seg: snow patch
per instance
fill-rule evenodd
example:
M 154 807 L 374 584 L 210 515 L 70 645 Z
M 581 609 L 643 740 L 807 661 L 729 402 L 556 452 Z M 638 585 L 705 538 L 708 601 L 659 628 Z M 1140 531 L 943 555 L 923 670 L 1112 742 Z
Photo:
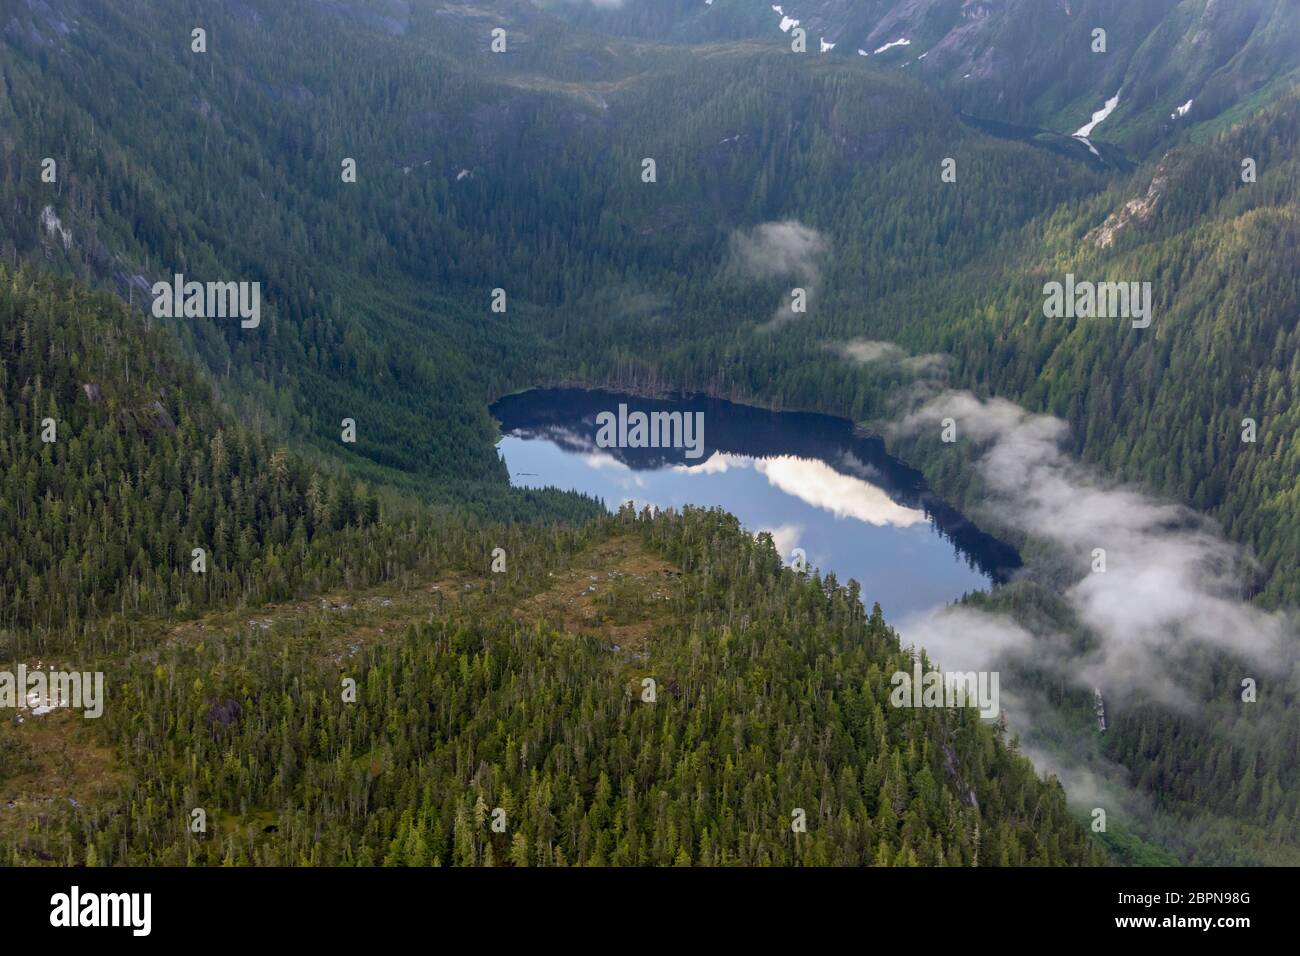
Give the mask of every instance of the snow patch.
M 1107 100 L 1102 108 L 1092 114 L 1091 121 L 1077 130 L 1073 135 L 1085 139 L 1091 136 L 1093 130 L 1110 115 L 1118 105 L 1120 97 L 1120 90 L 1113 97 Z
M 1170 118 L 1173 119 L 1185 116 L 1190 109 L 1193 103 L 1193 99 L 1189 99 L 1186 103 L 1176 108 L 1176 112 L 1170 114 Z
M 820 41 L 820 52 L 824 53 L 834 49 L 835 43 L 829 42 L 822 38 Z
M 889 42 L 878 48 L 873 52 L 876 54 L 880 54 L 894 47 L 901 46 L 906 46 L 911 44 L 910 40 L 905 37 Z

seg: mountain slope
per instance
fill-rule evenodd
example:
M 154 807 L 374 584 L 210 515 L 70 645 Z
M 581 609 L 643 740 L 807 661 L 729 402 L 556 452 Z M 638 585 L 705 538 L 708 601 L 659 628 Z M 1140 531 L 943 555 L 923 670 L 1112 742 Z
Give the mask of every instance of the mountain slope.
M 723 0 L 688 11 L 690 30 L 659 24 L 655 5 L 584 14 L 582 23 L 674 43 L 596 34 L 527 3 L 415 4 L 394 0 L 242 0 L 238 3 L 30 0 L 0 23 L 0 260 L 22 266 L 6 274 L 4 528 L 35 546 L 6 555 L 0 575 L 16 649 L 108 652 L 142 687 L 111 739 L 147 805 L 153 778 L 175 782 L 165 818 L 138 811 L 174 838 L 164 846 L 95 844 L 97 857 L 184 860 L 181 810 L 205 770 L 173 766 L 126 730 L 183 711 L 175 745 L 223 735 L 209 708 L 278 699 L 238 728 L 240 764 L 209 790 L 238 835 L 194 851 L 201 859 L 309 860 L 316 824 L 331 831 L 320 859 L 485 860 L 483 841 L 450 841 L 467 787 L 495 795 L 468 769 L 426 802 L 416 778 L 445 740 L 484 716 L 469 706 L 420 713 L 420 739 L 390 740 L 416 702 L 382 699 L 383 721 L 342 732 L 334 677 L 306 668 L 318 645 L 291 648 L 312 692 L 287 692 L 270 650 L 221 647 L 245 668 L 226 672 L 199 649 L 170 650 L 158 677 L 154 637 L 174 617 L 343 586 L 456 580 L 491 593 L 500 616 L 538 598 L 540 579 L 600 532 L 590 500 L 509 490 L 486 403 L 512 389 L 561 382 L 656 392 L 684 388 L 772 406 L 827 410 L 881 428 L 928 390 L 955 385 L 1066 419 L 1074 451 L 1109 475 L 1203 509 L 1261 562 L 1241 593 L 1269 606 L 1300 601 L 1296 309 L 1297 194 L 1293 5 L 1267 2 L 1115 4 L 889 2 L 781 8 Z M 1155 834 L 1199 862 L 1285 860 L 1295 844 L 1294 743 L 1288 735 L 1227 740 L 1221 702 L 1193 720 L 1154 706 L 1115 723 L 1104 755 L 1165 813 Z M 781 673 L 782 701 L 837 688 L 820 663 L 865 640 L 880 654 L 851 657 L 853 680 L 874 690 L 895 649 L 882 625 L 852 623 L 850 592 L 833 592 L 816 636 L 789 632 L 827 592 L 786 578 L 720 518 L 691 517 L 674 532 L 642 526 L 651 553 L 709 581 L 716 567 L 736 570 L 723 605 L 700 596 L 697 638 L 712 653 L 743 630 L 761 675 L 731 656 L 709 659 L 734 682 Z M 535 727 L 497 666 L 593 689 L 589 712 L 640 735 L 648 718 L 618 710 L 622 690 L 589 647 L 555 665 L 569 625 L 439 614 L 400 651 L 376 649 L 373 680 L 476 687 L 518 739 L 556 745 L 557 698 Z M 884 853 L 857 841 L 880 817 L 907 815 L 943 737 L 897 728 L 910 789 L 854 807 L 835 838 L 859 861 L 975 862 L 959 786 L 920 804 L 907 830 L 888 828 Z M 1067 275 L 1152 283 L 1156 310 L 1151 327 L 1046 317 L 1042 288 Z M 261 282 L 263 323 L 146 318 L 153 283 L 181 272 L 189 279 Z M 723 853 L 685 810 L 672 819 L 690 860 L 814 860 L 766 822 L 789 791 L 767 780 Z M 1056 845 L 1019 830 L 1002 842 L 1009 861 L 1087 861 L 1091 854 L 1059 820 L 1059 806 L 1011 761 L 1008 827 L 1020 826 L 1022 801 L 1046 800 Z M 936 453 L 919 442 L 904 451 L 945 495 L 977 507 L 981 489 L 961 443 Z M 412 815 L 363 826 L 297 808 L 326 776 L 354 813 L 376 794 Z M 894 758 L 859 712 L 838 722 L 858 755 L 825 763 L 832 775 Z M 792 55 L 777 15 L 845 31 L 826 54 Z M 584 857 L 668 863 L 655 825 Z M 15 858 L 71 857 L 97 838 L 82 820 L 74 848 L 61 831 L 40 832 Z M 661 641 L 662 659 L 705 687 L 694 646 L 678 630 Z M 589 812 L 601 785 L 564 765 L 550 782 Z M 826 789 L 781 740 L 760 761 Z M 536 841 L 572 804 L 537 812 L 524 856 L 554 860 Z M 221 575 L 187 573 L 184 558 L 201 533 Z M 482 565 L 500 545 L 525 581 L 487 578 Z M 290 732 L 303 708 L 331 726 L 326 742 Z M 62 273 L 117 292 L 127 306 L 48 279 Z M 44 416 L 75 433 L 67 448 L 38 441 Z M 648 780 L 639 769 L 620 793 L 641 813 Z M 1087 144 L 1069 135 L 1120 91 Z M 1107 55 L 1085 52 L 1094 19 L 1109 23 Z M 709 725 L 713 749 L 689 752 L 715 771 L 725 728 Z M 1217 694 L 1229 669 L 1214 660 L 1197 693 Z M 753 605 L 782 627 L 740 625 L 736 609 Z M 625 770 L 616 739 L 601 737 L 601 760 Z M 979 735 L 962 760 L 996 755 L 994 739 Z M 752 700 L 737 698 L 729 717 L 758 722 Z M 500 773 L 527 784 L 503 742 Z M 697 33 L 695 25 L 736 13 L 735 25 Z M 194 25 L 208 29 L 208 52 L 190 51 Z M 673 714 L 670 733 L 695 734 L 686 714 Z M 1240 441 L 1245 417 L 1259 425 L 1255 443 Z M 496 26 L 508 32 L 504 54 L 489 47 Z M 808 295 L 808 313 L 790 308 L 796 286 Z M 344 418 L 357 423 L 357 443 L 340 439 Z
M 865 616 L 858 588 L 784 569 L 769 536 L 756 540 L 720 511 L 607 516 L 574 524 L 488 523 L 460 511 L 393 502 L 383 511 L 367 491 L 329 480 L 234 421 L 165 332 L 152 330 L 114 298 L 65 281 L 0 273 L 0 295 L 0 535 L 11 544 L 0 559 L 5 615 L 0 651 L 4 672 L 55 666 L 105 675 L 103 719 L 85 720 L 71 709 L 0 711 L 0 853 L 7 865 L 853 865 L 1096 864 L 1105 854 L 1068 810 L 1059 782 L 1040 779 L 1002 729 L 982 723 L 974 711 L 890 707 L 890 674 L 913 663 L 878 611 Z M 211 550 L 204 571 L 194 572 L 188 548 L 197 542 Z M 507 571 L 489 570 L 496 546 L 510 556 Z M 54 421 L 53 442 L 39 441 L 40 415 Z M 600 593 L 575 615 L 573 594 Z M 486 825 L 500 807 L 504 830 Z
M 1300 9 L 1286 0 L 1142 0 L 806 0 L 771 5 L 743 0 L 716 0 L 712 4 L 666 0 L 606 5 L 555 0 L 544 7 L 589 28 L 691 44 L 711 39 L 750 37 L 778 40 L 796 23 L 809 33 L 808 49 L 815 55 L 828 43 L 830 56 L 863 56 L 916 75 L 938 88 L 961 110 L 1001 121 L 1074 133 L 1119 90 L 1118 108 L 1096 135 L 1141 155 L 1251 99 L 1277 97 L 1300 69 Z M 1105 29 L 1105 52 L 1093 52 L 1096 29 Z
M 1248 398 L 1238 395 L 1242 349 L 1226 349 L 1208 376 L 1193 372 L 1213 320 L 1203 312 L 1236 227 L 1207 225 L 1247 206 L 1288 214 L 1285 153 L 1294 94 L 1256 112 L 1219 147 L 1188 145 L 1186 156 L 1204 156 L 1168 183 L 1152 223 L 1176 208 L 1190 258 L 1177 260 L 1168 236 L 1159 262 L 1126 245 L 1141 223 L 1104 250 L 1084 236 L 1160 180 L 1158 155 L 1131 181 L 1097 167 L 1085 146 L 963 123 L 935 93 L 874 57 L 796 56 L 775 45 L 731 44 L 667 47 L 590 37 L 525 3 L 459 7 L 345 3 L 249 4 L 167 18 L 153 0 L 132 0 L 132 15 L 47 0 L 7 28 L 6 123 L 23 133 L 3 140 L 4 254 L 99 278 L 141 303 L 158 276 L 261 280 L 268 314 L 259 330 L 192 320 L 174 326 L 246 418 L 276 430 L 292 447 L 345 464 L 363 477 L 455 500 L 496 501 L 505 486 L 485 403 L 512 388 L 565 379 L 648 388 L 689 387 L 767 403 L 792 403 L 871 419 L 882 415 L 890 378 L 823 363 L 824 337 L 876 336 L 952 356 L 962 382 L 980 382 L 1068 417 L 1086 455 L 1218 515 L 1264 559 L 1269 595 L 1290 600 L 1300 587 L 1285 554 L 1297 510 L 1286 487 L 1287 452 L 1269 452 L 1234 480 L 1193 419 L 1214 414 L 1220 443 L 1229 419 L 1267 419 L 1270 448 L 1288 449 L 1295 436 L 1279 381 Z M 1094 333 L 1036 322 L 1000 336 L 971 318 L 992 308 L 1009 320 L 1034 313 L 1041 241 L 1055 249 L 1057 273 L 1073 258 L 1154 281 L 1178 317 L 1149 349 L 1132 337 L 1116 352 Z M 1220 5 L 1177 6 L 1123 36 L 1231 36 L 1246 45 L 1288 41 L 1284 9 L 1251 3 L 1248 27 L 1210 28 L 1231 15 Z M 734 244 L 761 223 L 789 220 L 815 231 L 819 256 L 796 278 L 738 273 Z M 1285 380 L 1294 357 L 1283 278 L 1250 291 L 1250 273 L 1238 272 L 1233 300 L 1267 314 L 1247 321 L 1257 357 Z M 813 314 L 774 336 L 755 335 L 796 281 L 815 286 Z M 1260 161 L 1261 181 L 1212 206 L 1194 199 L 1208 189 L 1224 198 L 1244 155 Z M 1062 331 L 1077 344 L 1048 391 L 1044 362 Z M 1255 215 L 1271 254 L 1258 259 L 1265 273 L 1288 263 L 1291 250 Z M 197 17 L 212 28 L 211 52 L 194 55 L 184 43 Z M 491 24 L 505 22 L 514 38 L 504 56 L 489 49 Z M 1257 72 L 1283 83 L 1287 58 L 1255 58 Z M 102 77 L 140 77 L 105 100 L 96 89 Z M 1183 452 L 1175 463 L 1148 451 L 1168 435 Z M 63 159 L 57 184 L 39 180 L 45 154 Z M 342 419 L 358 422 L 357 443 L 339 442 Z M 340 161 L 358 159 L 358 182 L 342 182 Z M 158 21 L 174 32 L 165 48 L 147 26 Z M 657 161 L 657 182 L 640 182 L 643 159 Z M 493 288 L 507 292 L 507 312 L 491 311 Z M 946 158 L 957 162 L 957 183 L 939 177 Z M 345 62 L 373 64 L 356 83 Z M 1104 374 L 1111 391 L 1077 387 Z M 1202 393 L 1189 416 L 1185 384 Z M 1120 107 L 1100 127 L 1125 125 Z M 1146 397 L 1111 410 L 1124 393 Z
M 256 330 L 215 322 L 176 322 L 176 332 L 218 379 L 243 416 L 275 427 L 298 448 L 344 460 L 366 477 L 445 496 L 491 496 L 504 482 L 484 408 L 489 398 L 536 379 L 536 359 L 548 351 L 538 318 L 586 312 L 598 297 L 625 288 L 662 302 L 654 288 L 686 282 L 692 310 L 717 299 L 719 266 L 733 230 L 798 210 L 813 222 L 851 210 L 923 227 L 905 256 L 888 255 L 880 233 L 860 258 L 881 265 L 871 281 L 891 285 L 987 246 L 999 232 L 1098 182 L 1086 168 L 972 132 L 916 84 L 852 64 L 797 63 L 773 50 L 744 45 L 686 51 L 593 41 L 528 8 L 412 8 L 408 20 L 359 21 L 351 4 L 243 4 L 226 11 L 134 0 L 128 4 L 70 4 L 47 0 L 2 34 L 11 52 L 5 75 L 1 254 L 95 278 L 145 309 L 153 282 L 181 273 L 191 280 L 261 282 L 265 316 Z M 898 191 L 897 180 L 928 178 L 909 158 L 925 152 L 936 165 L 952 141 L 975 141 L 990 177 L 1006 164 L 1025 172 L 1018 194 L 955 207 Z M 486 32 L 495 9 L 516 35 L 508 56 L 489 53 Z M 641 188 L 640 163 L 651 152 L 663 171 L 655 189 Z M 211 35 L 208 53 L 188 50 L 189 25 L 202 21 Z M 483 47 L 467 46 L 444 28 L 448 11 L 456 31 L 482 30 Z M 358 441 L 345 447 L 337 440 L 344 417 L 358 422 Z M 507 312 L 490 310 L 493 288 L 508 292 Z M 58 160 L 57 182 L 41 179 L 46 157 Z M 344 158 L 357 161 L 356 183 L 341 178 Z M 111 99 L 102 96 L 103 77 L 117 77 Z M 371 64 L 358 83 L 346 64 Z M 781 98 L 757 95 L 754 78 Z

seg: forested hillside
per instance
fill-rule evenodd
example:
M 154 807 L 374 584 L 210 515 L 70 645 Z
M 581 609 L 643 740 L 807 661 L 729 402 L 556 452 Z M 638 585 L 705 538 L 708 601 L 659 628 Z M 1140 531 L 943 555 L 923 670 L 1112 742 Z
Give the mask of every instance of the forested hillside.
M 844 230 L 856 236 L 849 274 L 874 295 L 965 259 L 1037 212 L 1101 185 L 1093 171 L 1022 144 L 985 137 L 959 123 L 938 98 L 891 74 L 798 61 L 775 48 L 742 45 L 699 52 L 601 44 L 570 35 L 535 12 L 512 23 L 516 46 L 504 57 L 487 50 L 489 18 L 452 11 L 450 32 L 430 10 L 404 33 L 356 27 L 331 4 L 267 4 L 221 9 L 135 0 L 37 8 L 7 32 L 0 173 L 5 227 L 0 255 L 94 277 L 145 308 L 153 281 L 180 272 L 195 280 L 261 281 L 267 315 L 254 331 L 229 323 L 174 323 L 243 415 L 315 450 L 344 456 L 363 476 L 461 496 L 468 482 L 503 482 L 484 408 L 489 397 L 535 381 L 551 330 L 547 318 L 590 332 L 590 318 L 616 337 L 629 323 L 682 346 L 705 341 L 707 330 L 771 308 L 769 291 L 720 277 L 732 230 L 796 213 L 813 226 L 847 214 Z M 983 187 L 976 203 L 948 204 L 930 185 L 930 171 L 956 142 L 968 144 L 971 178 L 991 185 L 1017 167 L 1021 183 L 1010 196 Z M 211 35 L 208 53 L 190 52 L 190 25 L 202 19 Z M 358 422 L 358 442 L 344 450 L 335 439 L 345 416 Z M 639 180 L 644 157 L 657 161 L 660 180 L 651 188 Z M 44 158 L 57 160 L 57 182 L 42 181 Z M 507 293 L 505 313 L 490 310 L 494 287 Z M 357 161 L 356 183 L 342 182 L 342 161 Z M 104 76 L 118 77 L 111 101 L 101 94 Z M 353 63 L 383 64 L 383 72 L 354 70 Z M 482 46 L 459 42 L 478 31 Z
M 964 124 L 939 95 L 870 59 L 796 55 L 783 43 L 659 47 L 583 36 L 526 4 L 475 8 L 347 3 L 247 4 L 220 11 L 147 0 L 62 7 L 53 1 L 15 18 L 4 71 L 3 254 L 92 276 L 144 305 L 152 281 L 173 274 L 263 282 L 268 316 L 256 331 L 214 322 L 173 322 L 243 416 L 297 448 L 343 460 L 360 477 L 447 498 L 490 500 L 504 480 L 484 405 L 509 389 L 550 381 L 701 390 L 767 404 L 816 408 L 870 420 L 887 414 L 897 375 L 825 363 L 824 346 L 859 334 L 953 357 L 955 381 L 1067 416 L 1084 455 L 1215 515 L 1262 557 L 1270 600 L 1295 600 L 1300 584 L 1286 552 L 1300 521 L 1293 488 L 1296 423 L 1287 416 L 1295 377 L 1293 253 L 1294 95 L 1204 142 L 1186 144 L 1124 176 L 1101 173 L 1083 146 L 1066 156 L 1056 142 Z M 1040 285 L 1074 267 L 1152 281 L 1161 317 L 1153 329 L 1131 335 L 1040 318 Z M 822 252 L 799 274 L 756 279 L 735 269 L 734 240 L 761 223 L 788 220 L 816 231 Z M 756 336 L 794 283 L 812 286 L 813 309 L 803 321 Z M 1212 367 L 1192 373 L 1230 308 L 1239 347 L 1217 346 Z M 1247 455 L 1228 443 L 1248 415 L 1265 435 Z M 1114 212 L 1130 225 L 1102 248 L 1094 231 Z M 208 53 L 189 51 L 189 28 L 202 19 L 212 36 Z M 514 37 L 503 56 L 490 52 L 490 28 L 500 21 Z M 1155 184 L 1159 198 L 1137 216 L 1120 212 Z M 356 444 L 337 441 L 342 418 L 358 422 Z M 44 156 L 59 158 L 58 182 L 40 180 Z M 1242 158 L 1257 161 L 1258 182 L 1240 183 Z M 643 158 L 656 160 L 657 182 L 640 181 Z M 357 160 L 356 183 L 342 182 L 342 159 Z M 104 75 L 119 78 L 112 101 L 99 94 Z M 1262 248 L 1238 270 L 1233 249 Z M 939 176 L 946 157 L 957 163 L 956 183 Z M 506 312 L 492 311 L 494 288 L 506 293 Z
M 210 391 L 164 346 L 162 333 L 148 331 L 115 298 L 29 274 L 0 271 L 0 456 L 5 464 L 0 501 L 0 536 L 24 547 L 4 549 L 0 591 L 5 625 L 71 626 L 104 613 L 162 613 L 215 603 L 284 596 L 293 585 L 337 570 L 328 566 L 351 550 L 339 539 L 323 550 L 320 539 L 348 528 L 363 528 L 379 520 L 379 502 L 364 486 L 306 475 L 298 464 L 254 434 L 237 428 L 214 406 Z M 204 573 L 191 573 L 191 549 L 202 550 Z
M 618 621 L 647 619 L 645 640 L 622 648 L 588 632 L 567 633 L 511 613 L 528 583 L 483 593 L 472 581 L 441 579 L 449 598 L 402 589 L 382 601 L 351 593 L 357 604 L 253 621 L 255 641 L 243 623 L 183 630 L 145 654 L 105 660 L 118 693 L 109 716 L 88 730 L 68 714 L 59 747 L 81 767 L 104 745 L 117 756 L 99 772 L 122 783 L 94 804 L 48 806 L 37 822 L 30 795 L 61 779 L 49 755 L 33 749 L 23 727 L 0 726 L 7 773 L 0 786 L 25 804 L 0 820 L 8 863 L 347 865 L 1075 865 L 1101 862 L 1104 853 L 1069 813 L 1059 783 L 1041 781 L 1004 732 L 964 710 L 889 707 L 889 674 L 911 663 L 878 613 L 864 617 L 858 591 L 783 570 L 768 538 L 755 541 L 717 511 L 637 518 L 629 511 L 552 545 L 532 535 L 513 552 L 515 562 L 559 573 L 587 548 L 630 538 L 623 550 L 661 556 L 683 572 L 657 572 L 637 596 L 620 592 Z M 432 616 L 385 635 L 383 609 L 406 596 Z M 192 831 L 195 809 L 203 810 L 205 831 Z M 335 618 L 351 613 L 352 628 L 340 632 Z M 355 680 L 356 696 L 347 700 L 344 679 Z M 601 571 L 625 566 L 603 558 Z
M 490 523 L 448 509 L 387 512 L 367 489 L 327 477 L 233 421 L 165 332 L 148 329 L 116 299 L 60 280 L 5 273 L 0 308 L 0 392 L 6 468 L 0 502 L 4 549 L 4 665 L 52 658 L 106 673 L 112 699 L 101 722 L 64 711 L 0 723 L 0 828 L 6 863 L 127 864 L 647 865 L 804 864 L 881 865 L 1076 864 L 1100 862 L 1103 853 L 1069 815 L 1059 783 L 1041 781 L 1002 731 L 963 711 L 888 707 L 889 675 L 911 663 L 878 611 L 867 618 L 858 589 L 784 570 L 769 538 L 753 539 L 721 512 L 607 517 L 596 524 Z M 612 587 L 589 625 L 550 621 L 552 579 L 610 541 L 623 543 L 595 563 Z M 580 499 L 550 499 L 547 513 L 581 515 L 592 513 Z M 496 546 L 510 557 L 503 576 L 488 571 Z M 190 564 L 194 544 L 210 555 L 201 574 Z M 506 813 L 503 831 L 487 825 L 497 807 Z M 653 701 L 643 700 L 647 676 L 661 688 Z M 609 627 L 628 644 L 623 648 L 599 636 Z
M 1121 479 L 1135 481 L 1215 516 L 1233 538 L 1249 545 L 1263 567 L 1254 586 L 1271 605 L 1300 602 L 1297 544 L 1300 539 L 1300 427 L 1295 400 L 1300 387 L 1300 262 L 1297 258 L 1299 97 L 1293 97 L 1205 143 L 1188 144 L 1152 161 L 1087 203 L 1065 207 L 1005 236 L 995 252 L 972 258 L 968 265 L 858 308 L 854 289 L 844 294 L 834 284 L 807 318 L 761 341 L 733 333 L 705 352 L 683 349 L 655 362 L 657 376 L 705 389 L 722 385 L 738 396 L 793 406 L 847 411 L 858 420 L 888 421 L 915 376 L 887 363 L 863 370 L 850 361 L 827 363 L 826 346 L 859 338 L 897 342 L 910 353 L 951 356 L 948 381 L 1064 418 L 1074 450 Z M 1150 328 L 1134 329 L 1124 320 L 1053 319 L 1043 316 L 1043 285 L 1066 275 L 1152 283 L 1154 315 Z M 931 481 L 955 498 L 969 491 L 970 460 L 947 448 L 908 450 L 923 455 Z M 1242 158 L 1253 159 L 1258 179 L 1242 182 Z M 1255 442 L 1241 440 L 1247 418 L 1256 422 Z M 601 373 L 616 375 L 613 358 Z M 718 369 L 732 370 L 730 379 L 718 379 Z
M 49 276 L 0 271 L 0 538 L 23 545 L 0 550 L 0 628 L 37 629 L 41 640 L 18 644 L 31 651 L 81 631 L 87 649 L 96 649 L 106 620 L 182 615 L 204 608 L 263 602 L 345 581 L 359 585 L 382 580 L 414 558 L 437 553 L 434 541 L 413 541 L 415 514 L 394 500 L 392 520 L 382 528 L 380 497 L 365 483 L 310 467 L 298 457 L 239 424 L 165 330 L 149 328 L 116 297 Z M 499 518 L 530 513 L 540 501 L 555 518 L 594 515 L 594 504 L 574 497 L 522 491 L 498 495 Z M 464 533 L 464 521 L 447 512 L 441 519 Z
M 1150 804 L 1153 822 L 1138 835 L 1119 824 L 1101 844 L 1071 817 L 1060 783 L 1040 780 L 1009 732 L 960 711 L 886 707 L 888 677 L 907 657 L 868 590 L 783 570 L 774 549 L 719 512 L 605 516 L 598 502 L 569 493 L 511 489 L 488 405 L 504 393 L 539 385 L 611 386 L 648 395 L 678 390 L 841 415 L 883 434 L 944 495 L 979 520 L 983 491 L 970 446 L 891 436 L 890 425 L 950 386 L 1064 418 L 1069 451 L 1110 480 L 1201 510 L 1248 554 L 1241 596 L 1269 609 L 1300 604 L 1300 331 L 1300 120 L 1294 7 L 1283 2 L 1086 3 L 1064 28 L 1057 6 L 1013 2 L 823 3 L 816 15 L 881 43 L 907 10 L 943 49 L 921 62 L 922 45 L 793 53 L 770 4 L 629 4 L 624 10 L 552 10 L 513 0 L 468 4 L 395 0 L 31 0 L 0 13 L 0 658 L 102 667 L 116 703 L 99 722 L 63 715 L 0 723 L 0 843 L 8 863 L 1075 865 L 1102 862 L 1292 862 L 1300 834 L 1293 694 L 1269 697 L 1258 727 L 1231 707 L 1235 661 L 1213 654 L 1197 662 L 1195 714 L 1147 702 L 1115 717 L 1109 737 L 1080 744 Z M 1043 286 L 1066 276 L 1152 284 L 1152 324 L 1045 316 Z M 154 282 L 185 279 L 261 283 L 262 322 L 152 316 Z M 1051 574 L 1035 566 L 1016 587 L 977 599 L 1085 648 L 1091 637 L 1061 609 Z M 1020 675 L 1056 708 L 1041 735 L 1065 746 L 1087 693 L 1028 661 Z M 1116 80 L 1132 94 L 1085 144 L 1065 120 Z M 1114 16 L 1114 60 L 1088 60 L 1086 15 Z M 602 587 L 599 600 L 556 590 L 578 570 Z

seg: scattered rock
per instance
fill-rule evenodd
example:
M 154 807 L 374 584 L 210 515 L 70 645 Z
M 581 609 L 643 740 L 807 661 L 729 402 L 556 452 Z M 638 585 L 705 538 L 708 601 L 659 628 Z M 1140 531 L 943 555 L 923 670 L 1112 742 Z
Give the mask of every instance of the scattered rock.
M 160 401 L 155 400 L 146 406 L 145 410 L 149 413 L 154 427 L 169 433 L 175 433 L 177 425 Z
M 215 704 L 210 708 L 205 716 L 205 720 L 209 725 L 219 724 L 226 727 L 232 725 L 242 717 L 242 707 L 238 701 L 229 698 Z

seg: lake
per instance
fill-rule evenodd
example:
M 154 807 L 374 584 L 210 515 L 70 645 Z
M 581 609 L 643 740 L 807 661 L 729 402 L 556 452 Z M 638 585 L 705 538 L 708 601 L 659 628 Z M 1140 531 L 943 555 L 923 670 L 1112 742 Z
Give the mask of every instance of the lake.
M 490 408 L 504 435 L 498 447 L 516 486 L 570 489 L 601 498 L 611 510 L 630 500 L 638 506 L 681 509 L 684 505 L 719 506 L 733 513 L 750 532 L 768 531 L 788 565 L 795 548 L 803 549 L 809 566 L 834 572 L 841 583 L 858 580 L 866 606 L 877 600 L 891 620 L 953 601 L 965 593 L 1004 581 L 1022 563 L 1014 548 L 987 535 L 927 489 L 922 474 L 888 455 L 881 439 L 861 433 L 849 420 L 811 413 L 776 412 L 696 395 L 653 400 L 601 390 L 539 389 L 502 398 Z M 678 413 L 677 421 L 702 423 L 702 441 L 688 447 L 626 447 L 646 441 L 632 417 L 634 413 Z M 623 428 L 605 427 L 618 416 L 623 405 Z M 607 446 L 611 436 L 624 438 L 623 447 Z

